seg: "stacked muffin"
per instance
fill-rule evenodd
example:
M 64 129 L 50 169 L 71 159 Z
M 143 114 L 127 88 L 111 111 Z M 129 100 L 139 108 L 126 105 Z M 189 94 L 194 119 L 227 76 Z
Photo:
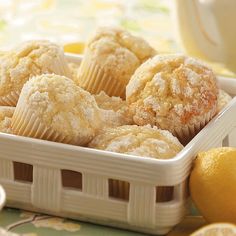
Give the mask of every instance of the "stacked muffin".
M 9 52 L 5 52 L 0 58 L 0 106 L 5 106 L 4 108 L 0 107 L 0 131 L 24 136 L 77 145 L 88 146 L 93 148 L 139 156 L 163 159 L 173 158 L 210 120 L 218 112 L 226 105 L 231 98 L 223 91 L 218 90 L 214 72 L 201 62 L 189 57 L 181 55 L 157 55 L 156 51 L 143 39 L 135 36 L 120 28 L 107 27 L 98 29 L 88 42 L 80 68 L 68 65 L 62 49 L 56 44 L 46 41 L 34 41 L 26 42 Z

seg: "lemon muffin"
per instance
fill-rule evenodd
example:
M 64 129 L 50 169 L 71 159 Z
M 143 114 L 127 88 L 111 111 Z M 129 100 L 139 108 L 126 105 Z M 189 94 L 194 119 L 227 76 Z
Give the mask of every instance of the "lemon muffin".
M 158 126 L 159 128 L 168 130 L 178 137 L 181 142 L 185 144 L 216 114 L 217 101 L 218 97 L 218 89 L 214 73 L 208 67 L 198 60 L 182 55 L 158 55 L 141 65 L 136 71 L 126 88 L 126 94 L 127 100 L 131 107 L 134 113 L 134 122 L 139 125 L 144 125 L 149 124 Z
M 134 124 L 133 123 L 133 116 L 126 101 L 123 100 L 119 97 L 111 97 L 109 96 L 104 92 L 103 91 L 98 94 L 93 96 L 95 99 L 99 108 L 101 108 L 102 112 L 102 117 L 106 126 L 113 127 L 124 125 Z
M 12 106 L 16 106 L 21 90 L 24 84 L 28 80 L 33 76 L 42 74 L 47 73 L 53 73 L 61 75 L 70 76 L 70 73 L 65 59 L 63 50 L 59 46 L 48 41 L 29 41 L 20 45 L 11 51 L 6 53 L 0 57 L 0 105 Z
M 101 125 L 100 113 L 94 98 L 90 94 L 79 87 L 71 80 L 63 76 L 52 74 L 43 74 L 45 75 L 36 76 L 32 78 L 24 85 L 12 119 L 12 129 L 14 134 L 31 137 L 54 141 L 79 145 L 85 145 L 92 139 Z
M 157 127 L 151 127 L 150 125 L 144 126 L 130 125 L 127 125 L 114 128 L 109 128 L 105 130 L 99 134 L 89 143 L 88 147 L 104 150 L 115 152 L 122 153 L 146 157 L 150 157 L 160 159 L 168 159 L 174 157 L 177 153 L 181 151 L 183 147 L 176 137 L 173 136 L 169 131 L 165 130 L 158 129 Z
M 13 107 L 4 106 L 0 106 L 0 132 L 8 133 L 12 133 L 11 126 L 11 119 L 15 110 L 15 108 Z
M 97 94 L 101 91 L 105 91 L 110 96 L 119 96 L 123 98 L 125 97 L 125 88 L 130 78 L 138 66 L 148 59 L 156 54 L 155 50 L 142 38 L 134 36 L 128 32 L 122 29 L 113 27 L 106 27 L 98 29 L 93 37 L 87 42 L 83 60 L 78 75 L 78 84 L 85 89 L 94 94 Z
M 168 159 L 176 156 L 177 153 L 181 151 L 183 147 L 176 137 L 173 136 L 169 131 L 161 130 L 155 127 L 147 126 L 126 125 L 114 128 L 109 128 L 105 130 L 99 134 L 89 143 L 89 147 L 98 149 L 127 154 L 145 157 L 148 157 L 160 159 Z M 128 199 L 129 193 L 129 183 L 117 180 L 110 180 L 110 186 L 109 191 L 111 195 L 124 199 Z M 171 198 L 172 193 L 168 188 L 162 187 L 158 187 L 157 200 L 165 201 Z
M 220 89 L 219 92 L 219 96 L 217 106 L 217 113 L 219 113 L 232 99 L 232 97 L 227 93 L 223 90 Z

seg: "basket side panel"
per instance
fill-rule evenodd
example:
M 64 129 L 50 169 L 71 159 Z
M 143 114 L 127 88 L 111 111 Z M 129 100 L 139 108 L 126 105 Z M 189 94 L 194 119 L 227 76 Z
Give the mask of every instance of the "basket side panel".
M 121 222 L 126 222 L 127 220 L 127 203 L 123 201 L 118 201 L 107 199 L 97 198 L 92 197 L 94 196 L 86 195 L 78 191 L 68 190 L 64 190 L 62 193 L 62 211 L 65 212 L 72 213 L 76 213 L 79 215 L 83 215 L 87 216 L 100 218 L 114 220 Z
M 7 197 L 7 201 L 10 201 L 17 202 L 19 207 L 20 207 L 21 203 L 30 203 L 31 201 L 31 186 L 30 184 L 20 183 L 14 181 L 4 180 L 0 179 L 0 182 L 4 188 L 6 192 Z
M 87 194 L 89 194 L 95 196 L 106 198 L 108 197 L 108 181 L 106 177 L 100 176 L 93 174 L 85 173 L 83 176 L 83 192 Z
M 148 228 L 155 228 L 155 215 L 156 211 L 155 210 L 155 206 L 156 202 L 155 201 L 156 197 L 155 193 L 156 187 L 151 185 L 152 186 L 136 183 L 131 183 L 130 190 L 130 201 L 128 211 L 128 222 L 132 225 L 140 226 Z
M 187 212 L 188 202 L 186 201 L 173 201 L 171 202 L 159 204 L 156 207 L 156 216 L 157 214 L 156 221 L 156 226 L 157 228 L 166 227 L 172 227 L 180 222 L 186 214 Z
M 5 179 L 12 180 L 14 179 L 13 172 L 13 165 L 12 161 L 3 159 L 0 158 L 0 179 Z
M 39 166 L 35 165 L 37 166 L 34 166 L 33 179 L 34 179 L 32 189 L 32 203 L 35 207 L 48 210 L 52 210 L 56 212 L 60 212 L 60 203 L 61 197 L 60 199 L 61 191 L 61 181 L 60 170 L 56 169 L 43 167 Z

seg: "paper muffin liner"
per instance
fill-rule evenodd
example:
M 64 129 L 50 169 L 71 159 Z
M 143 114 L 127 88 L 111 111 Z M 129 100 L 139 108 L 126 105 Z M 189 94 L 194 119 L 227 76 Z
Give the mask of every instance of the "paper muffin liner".
M 203 128 L 215 115 L 217 106 L 215 105 L 209 112 L 202 116 L 202 117 L 196 124 L 188 125 L 184 126 L 186 127 L 179 128 L 175 128 L 173 132 L 173 136 L 174 134 L 184 146 L 185 145 Z
M 86 50 L 86 52 L 83 60 L 80 67 L 78 77 L 78 85 L 93 94 L 97 94 L 103 91 L 108 95 L 111 96 L 115 96 L 123 98 L 125 98 L 125 91 L 126 85 L 122 83 L 121 83 L 112 76 L 105 72 L 105 70 L 99 66 L 99 63 L 96 63 L 91 57 L 89 50 Z
M 17 104 L 19 97 L 20 93 L 19 91 L 17 92 L 13 91 L 8 94 L 9 95 L 4 96 L 0 96 L 0 106 L 14 106 L 14 108 Z
M 74 141 L 72 137 L 69 137 L 62 134 L 49 127 L 42 123 L 40 119 L 36 116 L 32 110 L 22 106 L 17 106 L 13 116 L 12 119 L 12 130 L 14 134 L 24 136 L 41 139 L 58 142 L 65 143 L 73 143 Z

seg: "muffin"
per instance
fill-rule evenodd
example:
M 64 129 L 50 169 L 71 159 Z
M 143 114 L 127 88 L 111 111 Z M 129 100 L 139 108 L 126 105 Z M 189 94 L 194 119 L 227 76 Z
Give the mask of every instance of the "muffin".
M 174 157 L 177 153 L 181 151 L 183 147 L 176 137 L 173 136 L 169 131 L 165 130 L 158 129 L 157 127 L 151 127 L 150 125 L 144 126 L 130 125 L 127 125 L 114 128 L 109 128 L 100 133 L 89 143 L 89 147 L 103 150 L 133 155 L 145 157 L 150 157 L 160 159 L 168 159 Z
M 93 94 L 97 94 L 101 91 L 105 91 L 110 96 L 118 96 L 125 99 L 125 88 L 136 68 L 146 60 L 156 54 L 155 50 L 143 39 L 132 35 L 123 29 L 110 27 L 104 27 L 97 30 L 95 34 L 88 42 L 85 49 L 84 58 L 81 64 L 78 75 L 78 84 L 80 86 Z
M 219 96 L 217 106 L 217 113 L 219 113 L 232 99 L 232 97 L 227 93 L 223 90 L 220 89 L 219 92 Z
M 96 101 L 98 106 L 101 110 L 102 114 L 102 117 L 106 126 L 113 127 L 124 125 L 134 124 L 133 123 L 133 118 L 132 113 L 131 113 L 126 101 L 123 100 L 119 97 L 109 97 L 106 93 L 102 91 L 98 95 L 94 95 L 94 97 Z
M 4 106 L 0 106 L 0 132 L 7 133 L 12 133 L 11 126 L 11 119 L 15 110 L 15 108 L 13 107 Z
M 78 145 L 85 145 L 92 139 L 101 125 L 100 111 L 94 99 L 90 94 L 79 87 L 71 80 L 63 76 L 52 74 L 44 74 L 42 75 L 33 77 L 24 85 L 12 119 L 12 129 L 14 134 L 36 138 L 53 141 Z
M 165 130 L 161 130 L 155 127 L 145 126 L 128 125 L 126 126 L 122 126 L 115 128 L 106 129 L 106 130 L 99 134 L 89 143 L 89 147 L 98 149 L 127 154 L 145 157 L 148 157 L 160 159 L 167 159 L 175 157 L 177 153 L 181 151 L 183 147 L 176 137 L 173 136 L 170 132 Z M 129 187 L 127 182 L 116 180 L 110 180 L 110 195 L 124 199 L 128 199 L 129 193 Z M 166 201 L 172 198 L 172 191 L 167 187 L 158 187 L 157 199 L 160 201 Z
M 63 50 L 59 46 L 48 41 L 29 41 L 20 45 L 13 50 L 6 53 L 0 57 L 0 105 L 12 106 L 16 106 L 21 90 L 26 81 L 30 79 L 33 76 L 42 74 L 47 73 L 53 73 L 61 75 L 70 76 L 70 73 L 66 63 Z
M 198 60 L 182 55 L 174 55 L 158 55 L 142 64 L 135 72 L 126 88 L 126 93 L 127 101 L 133 111 L 134 115 L 133 119 L 136 124 L 141 125 L 151 124 L 163 129 L 169 130 L 173 134 L 184 144 L 191 140 L 193 136 L 197 134 L 200 130 L 216 113 L 218 95 L 219 91 L 216 82 L 215 76 L 211 69 Z

